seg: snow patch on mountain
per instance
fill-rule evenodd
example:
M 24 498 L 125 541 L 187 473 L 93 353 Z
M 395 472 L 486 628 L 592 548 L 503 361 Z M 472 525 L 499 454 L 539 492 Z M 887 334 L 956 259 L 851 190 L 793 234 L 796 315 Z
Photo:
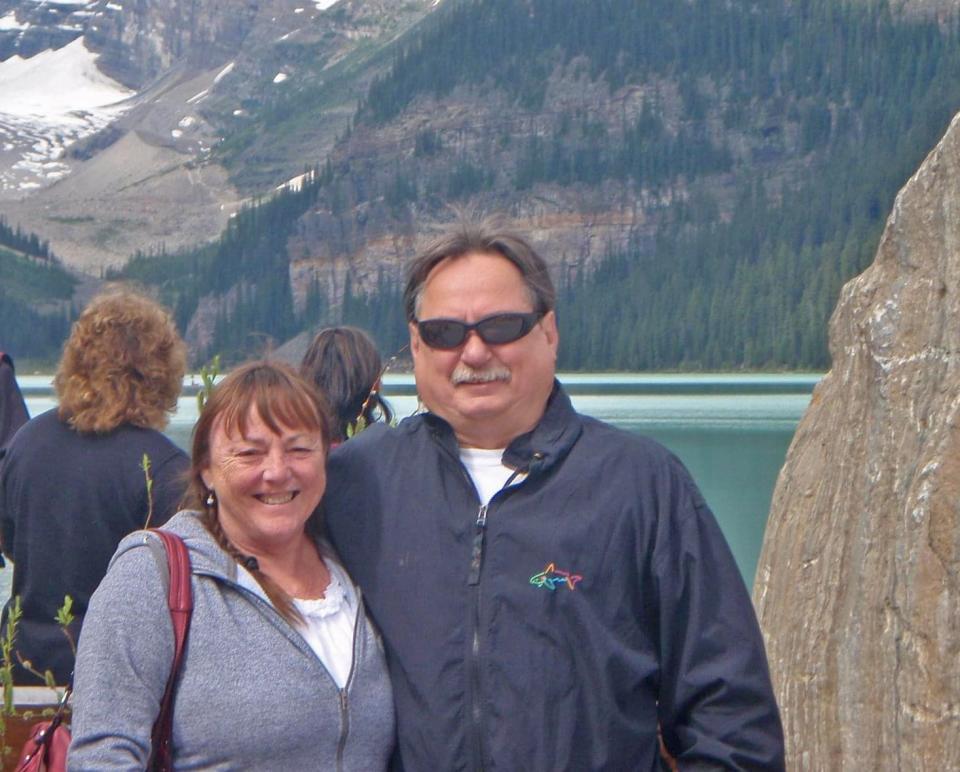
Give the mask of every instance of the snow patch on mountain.
M 232 72 L 235 66 L 235 61 L 231 61 L 216 75 L 213 81 L 214 85 L 218 84 L 221 80 L 231 72 Z
M 18 22 L 14 11 L 10 11 L 7 15 L 0 17 L 0 30 L 22 30 L 27 28 Z
M 0 112 L 9 116 L 31 117 L 59 122 L 76 122 L 82 119 L 82 114 L 97 110 L 109 112 L 111 117 L 116 115 L 116 108 L 111 106 L 134 93 L 101 73 L 96 65 L 97 55 L 88 50 L 82 38 L 77 39 L 58 50 L 46 50 L 29 59 L 13 56 L 0 64 Z
M 132 105 L 122 102 L 135 94 L 100 72 L 96 64 L 98 55 L 88 50 L 82 38 L 78 38 L 58 50 L 46 50 L 28 59 L 14 56 L 0 63 L 0 193 L 25 192 L 44 186 L 66 175 L 70 169 L 62 160 L 65 147 L 103 128 Z

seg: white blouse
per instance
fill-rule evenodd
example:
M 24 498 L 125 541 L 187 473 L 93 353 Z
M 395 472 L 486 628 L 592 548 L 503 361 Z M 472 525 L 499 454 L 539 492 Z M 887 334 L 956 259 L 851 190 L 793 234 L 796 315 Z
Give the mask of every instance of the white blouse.
M 324 555 L 323 560 L 330 574 L 330 581 L 322 599 L 293 599 L 293 604 L 304 619 L 304 624 L 295 626 L 329 673 L 340 689 L 345 688 L 352 667 L 354 632 L 359 601 L 355 587 L 343 568 L 335 561 Z M 269 602 L 265 594 L 250 572 L 244 566 L 238 566 L 238 583 Z

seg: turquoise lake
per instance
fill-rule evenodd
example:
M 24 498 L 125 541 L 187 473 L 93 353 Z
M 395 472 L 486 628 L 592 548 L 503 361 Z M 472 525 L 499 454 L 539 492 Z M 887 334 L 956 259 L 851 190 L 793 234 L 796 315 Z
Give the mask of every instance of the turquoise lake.
M 642 433 L 663 443 L 684 462 L 699 486 L 725 534 L 748 586 L 752 585 L 773 489 L 794 431 L 820 374 L 759 375 L 589 374 L 560 374 L 578 410 L 633 432 Z M 386 375 L 384 392 L 400 417 L 413 413 L 417 406 L 412 375 Z M 56 405 L 48 376 L 24 376 L 19 378 L 32 416 Z M 188 394 L 180 398 L 178 410 L 167 430 L 169 437 L 186 449 L 197 413 L 196 398 Z M 9 584 L 9 569 L 0 574 L 0 594 Z M 188 376 L 185 392 L 194 391 L 196 384 Z

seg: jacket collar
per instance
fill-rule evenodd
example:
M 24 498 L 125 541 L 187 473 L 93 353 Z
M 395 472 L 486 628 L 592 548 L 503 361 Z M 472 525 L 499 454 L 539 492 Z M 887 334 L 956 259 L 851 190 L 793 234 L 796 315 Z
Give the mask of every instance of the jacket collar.
M 582 430 L 582 422 L 561 384 L 555 378 L 554 384 L 543 415 L 534 429 L 513 439 L 508 446 L 503 456 L 504 464 L 532 475 L 547 470 L 560 461 L 569 451 L 579 437 Z M 446 421 L 435 414 L 428 412 L 422 415 L 422 419 L 430 433 L 447 451 L 457 456 L 459 449 L 453 429 Z M 405 421 L 400 426 L 410 423 L 409 429 L 415 428 L 414 423 Z

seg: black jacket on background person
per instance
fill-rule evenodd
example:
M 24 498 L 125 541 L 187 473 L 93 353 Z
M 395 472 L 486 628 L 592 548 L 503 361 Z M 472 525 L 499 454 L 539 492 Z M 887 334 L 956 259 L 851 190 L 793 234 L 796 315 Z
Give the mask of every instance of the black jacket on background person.
M 19 427 L 29 419 L 28 411 L 15 377 L 13 362 L 10 356 L 0 351 L 0 449 L 7 443 Z
M 79 433 L 60 420 L 55 408 L 32 419 L 15 435 L 0 466 L 0 528 L 4 553 L 14 561 L 12 596 L 20 595 L 23 614 L 14 647 L 37 671 L 51 670 L 58 684 L 68 683 L 73 669 L 73 653 L 54 617 L 68 594 L 73 598 L 73 613 L 78 617 L 71 630 L 76 641 L 90 597 L 104 575 L 118 543 L 127 534 L 144 526 L 149 508 L 142 458 L 145 453 L 151 462 L 153 510 L 151 525 L 160 525 L 175 513 L 184 490 L 188 456 L 159 431 L 127 425 L 105 433 Z M 16 684 L 39 685 L 43 682 L 18 666 L 14 675 Z M 6 625 L 9 604 L 4 608 L 2 625 Z
M 659 444 L 576 413 L 557 384 L 542 419 L 532 432 L 515 439 L 504 454 L 506 464 L 528 472 L 526 479 L 502 490 L 482 509 L 450 426 L 431 413 L 407 419 L 395 429 L 371 427 L 333 452 L 323 508 L 329 532 L 383 633 L 396 701 L 400 752 L 405 770 L 659 770 L 657 725 L 682 768 L 784 769 L 783 735 L 755 613 L 736 564 L 710 511 L 682 464 Z

